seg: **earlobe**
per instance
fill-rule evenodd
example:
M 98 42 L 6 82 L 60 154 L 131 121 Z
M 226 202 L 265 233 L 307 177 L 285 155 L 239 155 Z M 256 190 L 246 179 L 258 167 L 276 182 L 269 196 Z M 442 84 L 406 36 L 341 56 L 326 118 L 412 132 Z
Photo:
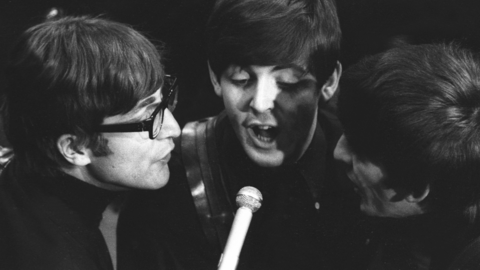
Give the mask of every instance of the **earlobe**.
M 215 74 L 211 68 L 210 64 L 208 61 L 208 66 L 210 79 L 212 84 L 214 88 L 215 93 L 220 97 L 222 96 L 222 93 L 220 84 Z
M 430 190 L 430 188 L 428 184 L 423 191 L 424 192 L 416 193 L 412 193 L 408 194 L 405 198 L 406 201 L 410 203 L 419 203 L 426 199 L 429 194 Z
M 57 141 L 57 148 L 61 154 L 65 159 L 65 160 L 73 165 L 81 166 L 85 166 L 92 162 L 88 154 L 88 150 L 83 146 L 77 147 L 79 146 L 75 145 L 76 136 L 69 134 L 64 134 L 59 137 Z
M 337 90 L 339 82 L 342 72 L 342 66 L 340 62 L 337 62 L 337 64 L 332 74 L 327 81 L 323 86 L 321 90 L 321 94 L 324 101 L 327 101 L 331 99 Z

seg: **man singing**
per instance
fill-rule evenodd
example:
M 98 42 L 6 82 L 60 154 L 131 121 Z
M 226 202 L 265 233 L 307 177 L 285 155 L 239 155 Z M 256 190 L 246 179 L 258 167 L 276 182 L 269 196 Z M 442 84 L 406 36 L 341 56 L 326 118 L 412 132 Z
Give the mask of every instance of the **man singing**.
M 207 26 L 208 67 L 215 93 L 224 100 L 225 111 L 214 117 L 186 124 L 182 132 L 181 143 L 176 146 L 180 156 L 171 161 L 172 177 L 169 185 L 140 204 L 144 193 L 140 194 L 136 205 L 130 205 L 124 218 L 129 220 L 132 227 L 143 226 L 146 239 L 156 239 L 154 246 L 164 246 L 157 254 L 161 257 L 166 254 L 178 269 L 215 269 L 225 244 L 236 209 L 235 196 L 243 186 L 254 186 L 262 192 L 264 200 L 262 207 L 254 215 L 239 261 L 238 269 L 327 269 L 334 267 L 341 269 L 362 269 L 354 253 L 363 247 L 366 240 L 360 230 L 356 230 L 358 206 L 352 190 L 344 187 L 338 178 L 332 152 L 342 131 L 334 114 L 334 98 L 342 68 L 338 61 L 341 33 L 335 6 L 332 0 L 240 0 L 217 1 Z M 136 254 L 143 262 L 148 261 L 145 249 L 138 248 L 129 254 Z M 131 247 L 141 247 L 138 234 Z M 158 265 L 169 260 L 161 259 Z

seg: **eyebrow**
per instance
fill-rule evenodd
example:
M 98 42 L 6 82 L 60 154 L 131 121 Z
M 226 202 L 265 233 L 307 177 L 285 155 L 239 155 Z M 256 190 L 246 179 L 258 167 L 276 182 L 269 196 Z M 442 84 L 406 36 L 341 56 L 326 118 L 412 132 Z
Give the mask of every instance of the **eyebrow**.
M 305 68 L 296 64 L 291 63 L 293 64 L 279 65 L 274 67 L 273 70 L 276 71 L 284 69 L 288 69 L 290 68 L 295 70 L 301 73 L 302 75 L 302 76 L 308 73 L 309 71 Z
M 137 114 L 139 110 L 144 109 L 142 108 L 149 107 L 158 106 L 159 103 L 160 105 L 160 101 L 157 102 L 157 99 L 153 96 L 151 96 L 147 98 L 139 103 L 130 113 L 133 115 Z M 139 121 L 143 116 L 143 114 L 129 120 L 128 122 L 132 122 Z
M 155 103 L 156 99 L 156 97 L 152 96 L 149 97 L 141 102 L 137 105 L 135 111 L 137 111 L 142 108 L 147 106 L 153 103 Z

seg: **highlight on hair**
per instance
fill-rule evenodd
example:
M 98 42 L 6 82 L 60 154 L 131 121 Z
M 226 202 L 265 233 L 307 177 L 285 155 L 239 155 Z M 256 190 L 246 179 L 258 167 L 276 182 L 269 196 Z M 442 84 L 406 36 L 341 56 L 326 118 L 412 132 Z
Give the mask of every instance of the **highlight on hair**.
M 152 94 L 162 86 L 164 73 L 158 49 L 144 36 L 127 25 L 105 19 L 85 17 L 66 17 L 46 21 L 25 31 L 14 48 L 7 69 L 8 87 L 4 93 L 6 131 L 7 137 L 13 146 L 16 156 L 36 168 L 45 167 L 51 170 L 65 163 L 56 149 L 56 140 L 63 134 L 72 134 L 76 136 L 76 144 L 89 146 L 96 154 L 103 155 L 108 154 L 107 142 L 94 132 L 94 128 L 102 123 L 104 117 L 127 113 L 142 99 Z

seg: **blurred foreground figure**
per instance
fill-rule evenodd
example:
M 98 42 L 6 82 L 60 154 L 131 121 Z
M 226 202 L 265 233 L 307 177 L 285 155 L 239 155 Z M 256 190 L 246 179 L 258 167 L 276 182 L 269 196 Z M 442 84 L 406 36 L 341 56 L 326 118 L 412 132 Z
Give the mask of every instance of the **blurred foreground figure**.
M 125 232 L 142 232 L 144 235 L 133 235 L 134 243 L 124 245 L 135 249 L 127 253 L 145 263 L 144 268 L 168 263 L 169 269 L 215 269 L 226 241 L 236 209 L 235 196 L 243 186 L 253 186 L 260 190 L 264 198 L 262 208 L 255 213 L 240 258 L 238 269 L 362 269 L 354 252 L 364 248 L 366 240 L 357 225 L 358 202 L 350 186 L 342 184 L 338 177 L 333 156 L 334 147 L 341 134 L 339 123 L 333 112 L 338 81 L 341 74 L 341 66 L 338 61 L 341 33 L 334 2 L 330 0 L 225 0 L 217 2 L 207 26 L 206 40 L 209 61 L 210 77 L 216 94 L 223 99 L 226 110 L 219 115 L 187 124 L 182 132 L 181 143 L 177 145 L 177 156 L 171 161 L 172 177 L 168 186 L 154 194 L 141 193 L 124 212 Z M 146 250 L 141 238 L 154 241 L 151 251 Z M 157 260 L 149 261 L 149 255 L 158 256 Z
M 14 158 L 10 161 L 0 177 L 0 269 L 85 269 L 114 269 L 108 250 L 98 226 L 106 206 L 120 191 L 134 188 L 157 189 L 168 183 L 169 173 L 167 163 L 174 145 L 172 139 L 180 134 L 179 127 L 167 108 L 173 87 L 167 83 L 171 78 L 165 76 L 158 51 L 146 38 L 126 25 L 102 19 L 83 17 L 66 17 L 46 21 L 25 31 L 13 51 L 7 68 L 8 88 L 4 94 L 6 134 L 14 149 Z
M 368 215 L 379 217 L 377 221 L 382 232 L 376 240 L 379 248 L 369 269 L 480 269 L 480 78 L 480 63 L 478 57 L 453 45 L 422 45 L 393 49 L 366 59 L 348 69 L 342 78 L 339 102 L 339 116 L 346 131 L 340 139 L 335 150 L 335 158 L 344 163 L 348 175 L 361 198 L 360 209 Z

